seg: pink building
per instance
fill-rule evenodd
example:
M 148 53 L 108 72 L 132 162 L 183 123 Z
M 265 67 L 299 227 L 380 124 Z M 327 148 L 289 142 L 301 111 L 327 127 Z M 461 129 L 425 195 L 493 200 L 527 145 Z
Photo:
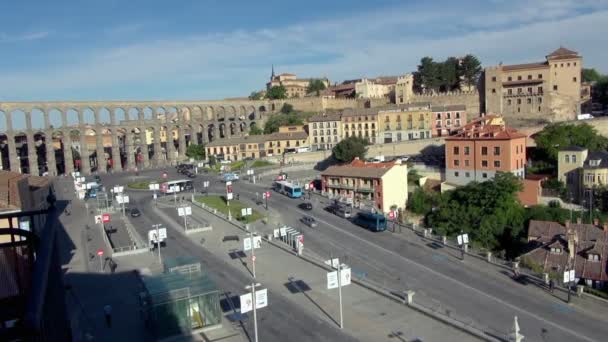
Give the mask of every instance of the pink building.
M 448 136 L 455 132 L 467 123 L 466 105 L 441 105 L 439 106 L 432 106 L 431 109 L 433 116 L 432 134 L 434 137 L 439 136 Z

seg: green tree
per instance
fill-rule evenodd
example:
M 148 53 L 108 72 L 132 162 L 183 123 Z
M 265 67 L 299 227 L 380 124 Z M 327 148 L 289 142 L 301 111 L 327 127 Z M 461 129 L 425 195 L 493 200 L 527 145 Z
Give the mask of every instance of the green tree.
M 582 81 L 585 82 L 595 82 L 600 81 L 603 77 L 598 71 L 593 68 L 587 69 L 588 68 L 583 68 L 582 73 Z
M 262 91 L 254 91 L 249 95 L 249 99 L 252 100 L 262 100 L 264 96 Z
M 359 159 L 364 159 L 367 152 L 367 145 L 369 145 L 368 141 L 362 138 L 356 137 L 351 137 L 344 139 L 335 146 L 332 151 L 334 158 L 342 162 L 350 162 L 356 158 L 354 157 L 359 157 Z
M 598 134 L 595 128 L 586 123 L 580 124 L 572 124 L 557 123 L 548 125 L 534 137 L 537 146 L 534 153 L 533 158 L 537 160 L 546 160 L 555 163 L 557 160 L 557 155 L 560 148 L 571 146 L 577 146 L 584 147 L 592 151 L 601 150 L 605 150 L 608 146 L 608 139 Z
M 294 106 L 288 103 L 284 103 L 280 111 L 281 113 L 286 114 L 292 113 L 294 110 Z
M 476 86 L 482 71 L 481 63 L 476 56 L 468 54 L 462 60 L 458 70 L 459 74 L 462 78 L 462 80 L 466 85 L 471 86 Z
M 264 134 L 264 130 L 263 130 L 256 125 L 254 125 L 250 128 L 249 133 L 251 135 L 260 135 Z
M 287 92 L 285 87 L 281 85 L 282 86 L 274 86 L 269 89 L 266 94 L 267 98 L 272 100 L 281 99 L 286 99 L 287 97 Z
M 201 160 L 205 159 L 206 153 L 204 145 L 200 144 L 192 144 L 187 147 L 186 154 L 187 157 L 192 158 L 196 160 Z
M 459 64 L 458 59 L 453 57 L 449 57 L 446 61 L 438 65 L 438 83 L 439 91 L 445 92 L 453 90 L 458 88 L 459 84 L 459 76 L 458 72 Z
M 214 166 L 217 162 L 217 160 L 215 156 L 211 155 L 210 155 L 208 159 L 209 163 L 210 166 Z
M 421 188 L 417 188 L 411 195 L 408 199 L 408 207 L 410 211 L 416 214 L 422 215 L 426 215 L 431 212 L 433 207 L 438 203 L 440 195 L 432 192 L 427 192 Z
M 326 86 L 323 80 L 317 79 L 312 79 L 309 84 L 307 90 L 307 94 L 313 93 L 314 92 L 318 96 L 320 95 L 320 91 L 326 89 Z
M 431 57 L 423 57 L 420 62 L 420 65 L 418 65 L 417 70 L 414 74 L 414 87 L 417 91 L 421 92 L 427 90 L 438 90 L 438 66 Z

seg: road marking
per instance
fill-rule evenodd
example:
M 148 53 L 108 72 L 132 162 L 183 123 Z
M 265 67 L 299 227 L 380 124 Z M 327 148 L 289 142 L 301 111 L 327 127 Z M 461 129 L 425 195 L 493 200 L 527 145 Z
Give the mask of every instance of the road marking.
M 458 280 L 450 277 L 434 270 L 424 265 L 407 258 L 393 251 L 387 249 L 377 244 L 364 239 L 348 231 L 341 229 L 322 219 L 315 218 L 320 222 L 353 238 L 387 253 L 402 259 L 411 264 L 419 267 L 435 275 L 456 283 L 468 289 L 478 293 L 496 301 L 514 310 L 529 316 L 540 320 L 554 327 L 569 333 L 572 335 L 591 342 L 595 342 L 595 340 L 569 329 L 555 323 L 537 315 L 532 314 L 499 298 L 484 292 Z M 303 214 L 304 211 L 296 210 Z

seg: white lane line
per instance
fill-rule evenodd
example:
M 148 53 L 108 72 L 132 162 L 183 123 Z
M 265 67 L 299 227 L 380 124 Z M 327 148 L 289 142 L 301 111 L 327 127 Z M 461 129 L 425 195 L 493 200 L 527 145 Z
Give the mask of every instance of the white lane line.
M 547 324 L 566 332 L 572 335 L 590 342 L 595 342 L 595 340 L 548 320 L 544 318 L 530 313 L 516 306 L 473 287 L 467 284 L 436 271 L 424 265 L 407 258 L 397 253 L 360 237 L 343 229 L 341 229 L 322 219 L 316 218 L 316 220 L 327 225 L 333 229 L 345 234 L 370 246 L 402 259 L 411 264 L 419 267 L 435 275 L 458 284 L 466 288 L 498 302 L 514 310 L 529 316 L 540 320 Z M 302 211 L 296 210 L 302 214 L 306 214 Z

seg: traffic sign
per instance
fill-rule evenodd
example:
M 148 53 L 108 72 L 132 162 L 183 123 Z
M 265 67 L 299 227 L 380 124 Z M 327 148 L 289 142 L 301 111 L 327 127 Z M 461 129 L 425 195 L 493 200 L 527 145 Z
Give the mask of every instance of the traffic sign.
M 191 207 L 181 207 L 176 209 L 178 209 L 178 216 L 188 216 L 192 215 L 192 211 Z
M 102 216 L 100 215 L 95 215 L 95 223 L 97 224 L 101 224 L 102 222 Z
M 102 221 L 103 223 L 107 223 L 110 222 L 110 215 L 108 214 L 102 214 Z
M 157 183 L 150 183 L 149 185 L 149 189 L 152 190 L 159 190 L 159 184 Z
M 271 197 L 270 192 L 271 191 L 267 191 L 265 192 L 266 198 L 270 198 Z
M 98 249 L 97 251 L 97 255 L 100 256 L 102 256 L 104 253 L 103 249 Z
M 274 229 L 273 233 L 274 237 L 275 238 L 279 238 L 280 234 L 280 230 L 278 229 Z

